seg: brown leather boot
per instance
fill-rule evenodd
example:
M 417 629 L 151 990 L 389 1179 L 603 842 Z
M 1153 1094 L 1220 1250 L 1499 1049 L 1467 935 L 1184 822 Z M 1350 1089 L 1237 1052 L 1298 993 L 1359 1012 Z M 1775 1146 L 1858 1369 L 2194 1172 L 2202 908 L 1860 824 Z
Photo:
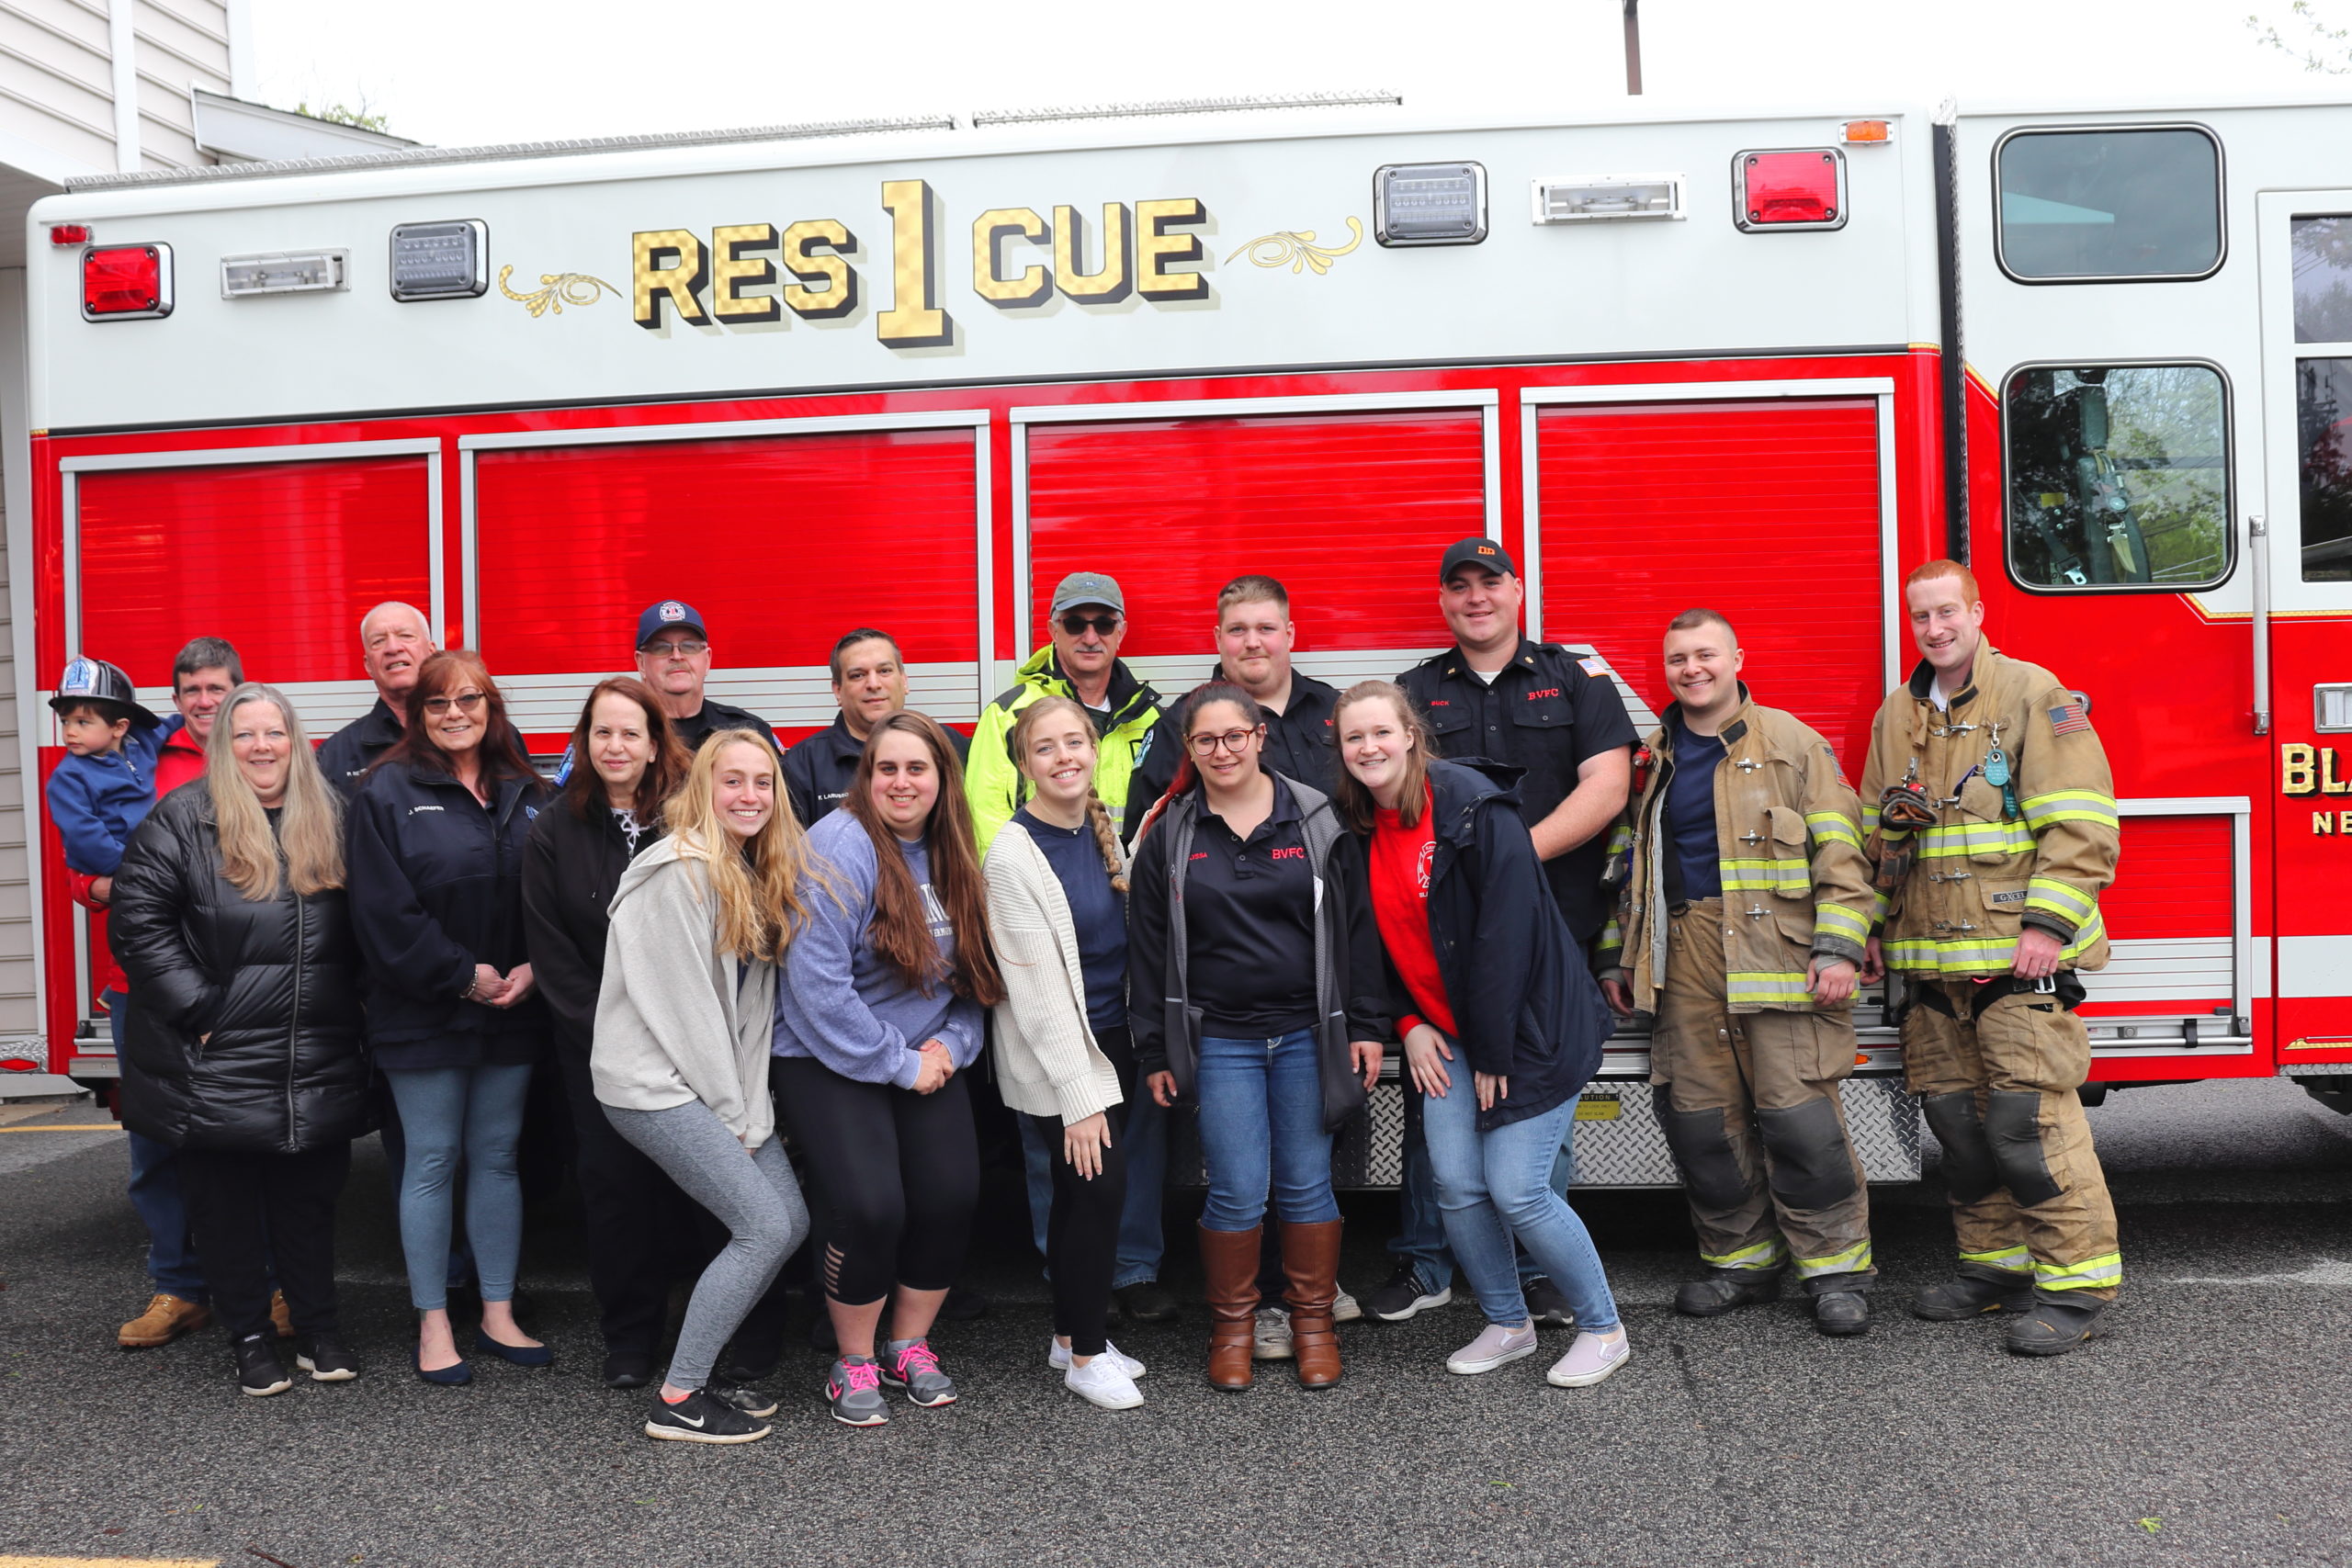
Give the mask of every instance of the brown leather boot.
M 212 1318 L 208 1307 L 167 1292 L 156 1292 L 141 1314 L 119 1326 L 117 1342 L 123 1348 L 158 1348 L 187 1333 L 208 1326 Z
M 1245 1391 L 1251 1386 L 1255 1312 L 1261 1299 L 1256 1282 L 1262 1227 L 1238 1232 L 1218 1231 L 1201 1225 L 1198 1234 L 1206 1282 L 1205 1296 L 1213 1321 L 1206 1378 L 1213 1386 L 1230 1391 Z
M 1343 1221 L 1309 1224 L 1283 1223 L 1281 1227 L 1283 1267 L 1287 1280 L 1294 1354 L 1300 1384 L 1309 1388 L 1329 1387 L 1340 1382 L 1342 1371 L 1333 1316 Z

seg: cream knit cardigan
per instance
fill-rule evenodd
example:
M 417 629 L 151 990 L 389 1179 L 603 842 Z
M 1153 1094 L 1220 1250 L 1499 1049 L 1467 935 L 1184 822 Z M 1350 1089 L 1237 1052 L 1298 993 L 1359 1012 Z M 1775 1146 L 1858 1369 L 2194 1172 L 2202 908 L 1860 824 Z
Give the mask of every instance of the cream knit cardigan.
M 1078 942 L 1066 897 L 1046 856 L 1016 819 L 1000 829 L 991 843 L 984 865 L 989 928 L 1008 998 L 993 1010 L 993 1035 L 1001 1096 L 1012 1109 L 1041 1117 L 1058 1115 L 1067 1126 L 1122 1102 L 1115 1071 L 1096 1043 L 1089 1024 Z

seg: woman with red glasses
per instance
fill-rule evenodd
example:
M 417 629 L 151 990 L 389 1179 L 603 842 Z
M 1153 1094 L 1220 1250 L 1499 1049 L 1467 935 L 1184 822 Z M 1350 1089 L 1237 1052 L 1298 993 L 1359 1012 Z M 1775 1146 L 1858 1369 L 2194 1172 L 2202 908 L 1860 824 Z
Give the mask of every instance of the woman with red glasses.
M 526 840 L 545 791 L 507 720 L 504 704 L 480 657 L 469 650 L 442 650 L 427 657 L 410 693 L 402 738 L 369 772 L 351 817 L 348 854 L 349 903 L 367 971 L 365 996 L 368 1048 L 390 1084 L 408 1142 L 399 1202 L 401 1237 L 420 1331 L 413 1369 L 427 1382 L 456 1385 L 472 1379 L 447 1314 L 446 1282 L 456 1177 L 465 1172 L 465 1229 L 476 1257 L 482 1307 L 474 1349 L 523 1366 L 548 1366 L 553 1353 L 517 1327 L 511 1310 L 523 1213 L 515 1155 L 533 1066 L 547 1048 L 548 1025 L 526 953 L 521 885 Z

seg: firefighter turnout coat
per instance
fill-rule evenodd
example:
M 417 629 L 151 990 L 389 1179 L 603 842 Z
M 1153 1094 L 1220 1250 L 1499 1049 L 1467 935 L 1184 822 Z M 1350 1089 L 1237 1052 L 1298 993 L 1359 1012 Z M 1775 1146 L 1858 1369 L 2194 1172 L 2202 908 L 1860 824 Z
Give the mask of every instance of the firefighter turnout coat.
M 1713 778 L 1719 865 L 1727 920 L 1725 993 L 1732 1012 L 1811 1009 L 1807 965 L 1813 953 L 1862 964 L 1875 900 L 1860 834 L 1859 805 L 1826 739 L 1788 713 L 1753 703 L 1742 686 L 1743 705 L 1720 733 L 1726 753 Z M 1667 961 L 1666 858 L 1673 852 L 1662 818 L 1677 726 L 1669 723 L 1651 734 L 1645 744 L 1653 761 L 1630 812 L 1640 834 L 1621 826 L 1620 843 L 1639 840 L 1616 916 L 1599 946 L 1598 964 L 1625 970 L 1636 1010 L 1655 1012 Z

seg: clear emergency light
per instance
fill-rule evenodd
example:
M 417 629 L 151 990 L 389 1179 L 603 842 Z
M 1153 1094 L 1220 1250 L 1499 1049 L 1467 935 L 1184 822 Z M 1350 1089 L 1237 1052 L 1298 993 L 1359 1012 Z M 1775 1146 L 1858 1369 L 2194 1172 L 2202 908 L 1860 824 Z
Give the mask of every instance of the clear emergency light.
M 161 243 L 90 248 L 83 255 L 82 311 L 86 321 L 162 318 L 170 314 L 173 308 L 173 269 L 171 246 Z
M 220 258 L 220 296 L 226 299 L 266 295 L 347 290 L 348 251 L 339 249 L 256 254 Z
M 2314 685 L 2314 727 L 2317 731 L 2324 733 L 2352 732 L 2352 684 L 2335 683 Z
M 1682 175 L 1660 174 L 1535 180 L 1532 185 L 1533 220 L 1537 225 L 1602 220 L 1683 220 L 1686 217 Z
M 1736 223 L 1743 231 L 1842 229 L 1848 217 L 1844 153 L 1832 148 L 1782 151 L 1744 151 L 1735 155 L 1733 165 Z
M 458 220 L 395 225 L 391 233 L 391 295 L 396 300 L 408 301 L 478 297 L 487 289 L 487 225 L 481 220 Z
M 1487 232 L 1486 175 L 1483 165 L 1474 163 L 1385 165 L 1374 172 L 1374 231 L 1378 243 L 1390 247 L 1477 243 Z

